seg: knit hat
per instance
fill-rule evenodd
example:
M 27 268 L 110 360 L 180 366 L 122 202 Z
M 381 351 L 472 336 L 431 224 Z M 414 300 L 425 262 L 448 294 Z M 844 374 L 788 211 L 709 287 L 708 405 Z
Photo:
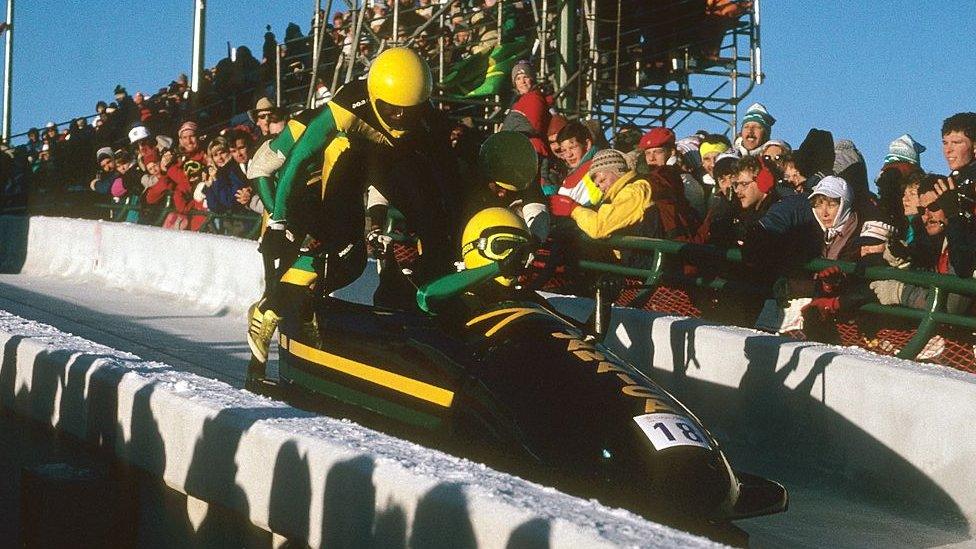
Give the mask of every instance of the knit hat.
M 97 162 L 101 162 L 105 158 L 114 158 L 113 150 L 109 147 L 102 147 L 97 150 L 96 155 Z
M 182 136 L 186 132 L 191 132 L 195 134 L 197 132 L 198 126 L 195 122 L 191 121 L 187 121 L 182 124 L 179 128 L 177 135 Z
M 878 220 L 870 220 L 864 222 L 860 234 L 855 242 L 858 245 L 874 245 L 886 243 L 892 238 L 895 230 L 893 226 Z
M 138 125 L 131 128 L 128 133 L 128 137 L 131 144 L 134 144 L 138 141 L 142 139 L 146 139 L 150 137 L 150 133 L 146 127 L 141 125 Z
M 548 126 L 547 131 L 547 137 L 555 135 L 567 125 L 568 121 L 566 118 L 560 115 L 553 115 Z
M 612 170 L 621 173 L 626 173 L 629 168 L 624 154 L 614 149 L 605 149 L 596 153 L 592 160 L 588 173 L 593 177 L 597 172 Z
M 675 134 L 671 129 L 660 126 L 654 127 L 644 134 L 638 144 L 638 149 L 643 150 L 668 146 L 675 147 Z
M 888 163 L 902 161 L 911 163 L 915 165 L 920 165 L 920 154 L 926 150 L 926 147 L 915 141 L 913 137 L 908 134 L 904 134 L 890 143 L 888 153 L 884 158 L 884 164 Z
M 695 134 L 676 141 L 676 149 L 682 154 L 687 154 L 693 152 L 697 153 L 702 143 L 703 139 L 701 135 Z
M 713 153 L 723 153 L 729 149 L 728 145 L 722 142 L 702 142 L 699 148 L 700 155 L 704 158 L 705 155 Z
M 764 153 L 766 149 L 771 146 L 779 146 L 787 152 L 792 152 L 792 148 L 788 142 L 781 140 L 768 140 L 760 146 L 760 150 Z
M 865 162 L 863 157 L 851 140 L 845 139 L 836 142 L 835 147 L 835 157 L 832 171 L 836 174 L 840 174 L 852 165 Z
M 115 87 L 114 92 L 115 95 L 122 94 L 126 94 L 127 92 L 125 88 L 120 84 L 119 84 Z
M 818 172 L 826 174 L 832 171 L 834 163 L 834 149 L 832 132 L 813 128 L 808 133 L 804 140 L 794 154 L 797 169 L 806 177 L 810 177 Z
M 536 80 L 536 76 L 534 68 L 528 60 L 520 60 L 512 67 L 511 76 L 512 85 L 515 86 L 516 77 L 519 75 L 525 75 L 534 81 Z
M 742 120 L 743 125 L 748 122 L 755 122 L 765 127 L 768 133 L 777 120 L 769 114 L 765 106 L 760 103 L 753 103 L 747 110 Z

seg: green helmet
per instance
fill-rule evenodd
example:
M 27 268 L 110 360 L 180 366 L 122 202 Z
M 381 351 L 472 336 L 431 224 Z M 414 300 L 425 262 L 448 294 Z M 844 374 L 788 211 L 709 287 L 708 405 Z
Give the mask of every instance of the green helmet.
M 479 154 L 479 168 L 484 178 L 509 191 L 522 191 L 535 181 L 538 174 L 538 157 L 528 137 L 521 133 L 510 131 L 501 131 L 488 137 L 481 146 Z

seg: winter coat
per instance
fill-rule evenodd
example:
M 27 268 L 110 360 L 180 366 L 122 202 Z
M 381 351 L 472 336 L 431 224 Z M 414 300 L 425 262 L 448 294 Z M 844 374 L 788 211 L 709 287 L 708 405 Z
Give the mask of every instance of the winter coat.
M 632 171 L 621 176 L 607 189 L 602 201 L 595 210 L 585 207 L 577 207 L 572 211 L 571 216 L 581 230 L 591 238 L 598 239 L 621 233 L 627 229 L 638 225 L 644 218 L 646 210 L 653 204 L 651 184 Z
M 237 163 L 230 161 L 218 170 L 212 184 L 203 188 L 203 192 L 206 198 L 207 209 L 215 213 L 227 213 L 231 211 L 240 209 L 235 196 L 240 189 L 248 186 L 248 181 Z
M 578 203 L 584 206 L 588 206 L 593 205 L 599 202 L 602 194 L 593 182 L 588 173 L 594 156 L 597 151 L 596 147 L 591 147 L 589 151 L 582 157 L 580 163 L 575 167 L 571 169 L 569 173 L 563 181 L 561 187 L 557 190 L 558 194 L 568 196 Z
M 822 250 L 823 234 L 814 216 L 808 199 L 801 195 L 792 195 L 784 197 L 773 203 L 755 225 L 748 229 L 743 240 L 742 253 L 744 262 L 753 268 L 760 281 L 770 282 L 780 275 L 784 269 L 818 256 Z

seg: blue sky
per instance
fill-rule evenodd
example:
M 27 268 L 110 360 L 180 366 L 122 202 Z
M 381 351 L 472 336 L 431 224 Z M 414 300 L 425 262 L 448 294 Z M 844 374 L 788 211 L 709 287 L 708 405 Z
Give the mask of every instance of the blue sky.
M 947 3 L 922 0 L 815 1 L 765 0 L 763 6 L 762 34 L 766 82 L 754 90 L 740 108 L 740 115 L 751 101 L 762 101 L 778 120 L 772 134 L 797 146 L 811 126 L 831 130 L 836 138 L 852 138 L 865 155 L 873 178 L 890 141 L 907 131 L 930 149 L 923 156 L 923 166 L 931 171 L 946 171 L 940 150 L 940 125 L 945 116 L 961 111 L 976 111 L 976 49 L 972 45 L 972 26 L 976 18 L 976 0 Z M 193 0 L 157 0 L 153 2 L 111 2 L 107 0 L 20 0 L 16 7 L 13 133 L 25 131 L 28 127 L 92 112 L 97 99 L 110 100 L 115 83 L 122 83 L 130 91 L 154 91 L 182 72 L 189 73 Z M 314 0 L 208 0 L 207 63 L 209 67 L 226 54 L 226 43 L 248 46 L 259 57 L 265 24 L 270 24 L 280 40 L 289 20 L 307 30 Z M 679 129 L 689 132 L 698 126 L 720 131 L 718 124 L 688 122 Z

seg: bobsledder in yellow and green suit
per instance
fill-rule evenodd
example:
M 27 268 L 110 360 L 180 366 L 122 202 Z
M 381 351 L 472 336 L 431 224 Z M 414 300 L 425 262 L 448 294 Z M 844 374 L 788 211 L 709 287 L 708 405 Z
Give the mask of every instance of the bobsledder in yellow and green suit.
M 299 132 L 290 127 L 269 144 L 270 153 L 279 159 L 280 166 L 258 181 L 258 190 L 268 212 L 268 225 L 262 239 L 262 248 L 276 258 L 289 247 L 289 232 L 297 242 L 308 235 L 313 244 L 294 261 L 281 278 L 275 303 L 252 308 L 248 341 L 254 355 L 248 379 L 263 377 L 269 342 L 279 321 L 306 323 L 311 317 L 312 291 L 321 296 L 349 284 L 363 273 L 366 260 L 364 191 L 372 184 L 385 189 L 384 194 L 397 194 L 398 190 L 377 183 L 390 180 L 390 174 L 404 165 L 431 163 L 414 155 L 423 155 L 428 144 L 418 134 L 429 133 L 429 120 L 434 113 L 429 101 L 432 85 L 430 71 L 425 61 L 410 48 L 393 48 L 383 52 L 373 61 L 366 79 L 352 81 L 340 88 L 330 102 L 318 109 Z M 321 160 L 321 178 L 307 181 L 308 164 Z M 450 209 L 450 205 L 439 205 L 431 214 Z M 277 185 L 271 185 L 273 172 L 277 172 Z

